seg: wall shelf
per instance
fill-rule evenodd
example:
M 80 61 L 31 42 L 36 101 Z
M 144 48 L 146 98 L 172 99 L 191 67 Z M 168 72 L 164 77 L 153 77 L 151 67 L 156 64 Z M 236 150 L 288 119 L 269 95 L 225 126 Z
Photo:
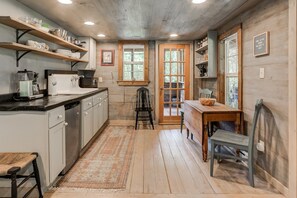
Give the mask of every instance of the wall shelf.
M 204 54 L 204 52 L 208 49 L 208 45 L 204 45 L 206 46 L 201 47 L 196 50 L 196 52 L 200 54 Z
M 216 78 L 217 76 L 217 32 L 215 31 L 207 31 L 207 36 L 196 41 L 194 42 L 196 43 L 201 43 L 201 41 L 206 42 L 207 39 L 207 44 L 204 43 L 204 46 L 198 48 L 197 44 L 195 46 L 196 48 L 194 56 L 195 56 L 195 66 L 196 64 L 195 71 L 195 78 L 203 79 L 212 78 Z
M 69 42 L 59 37 L 46 32 L 41 30 L 34 26 L 29 24 L 22 21 L 9 16 L 0 16 L 0 23 L 11 27 L 17 29 L 17 31 L 27 31 L 27 33 L 35 36 L 48 41 L 59 45 L 67 48 L 73 50 L 81 52 L 87 52 L 87 49 L 80 47 Z
M 47 57 L 64 60 L 69 62 L 76 62 L 74 63 L 81 62 L 89 62 L 79 59 L 73 58 L 60 54 L 49 51 L 37 49 L 38 48 L 33 48 L 33 47 L 21 44 L 12 42 L 0 42 L 0 47 L 3 48 L 15 50 L 16 50 L 18 54 L 20 52 L 24 52 L 23 54 L 19 56 L 17 53 L 17 63 L 25 54 L 29 53 L 32 53 L 40 55 Z M 72 66 L 73 63 L 71 63 Z
M 196 66 L 200 65 L 204 65 L 208 64 L 208 60 L 204 60 L 206 61 L 203 61 L 196 63 Z

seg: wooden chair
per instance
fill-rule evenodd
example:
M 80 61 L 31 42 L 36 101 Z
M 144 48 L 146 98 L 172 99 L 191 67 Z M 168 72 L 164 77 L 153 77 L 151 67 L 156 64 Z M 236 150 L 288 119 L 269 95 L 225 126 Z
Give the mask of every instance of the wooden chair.
M 257 122 L 259 115 L 261 109 L 263 105 L 263 100 L 261 99 L 259 100 L 258 100 L 255 106 L 255 110 L 252 125 L 252 129 L 248 136 L 243 135 L 230 132 L 223 130 L 218 129 L 210 139 L 211 143 L 211 153 L 210 172 L 210 176 L 213 176 L 214 157 L 217 156 L 218 161 L 220 160 L 220 156 L 228 158 L 231 158 L 239 160 L 247 160 L 248 162 L 249 176 L 249 182 L 252 187 L 254 187 L 254 182 L 253 171 L 254 173 L 253 164 L 253 154 L 254 142 L 254 138 Z M 233 147 L 234 149 L 238 149 L 243 150 L 248 152 L 248 159 L 237 156 L 220 153 L 221 147 L 222 146 Z M 216 146 L 218 146 L 218 152 L 214 151 Z
M 27 197 L 33 190 L 36 186 L 38 188 L 39 196 L 41 198 L 43 197 L 42 193 L 41 188 L 40 178 L 37 164 L 36 159 L 39 155 L 36 153 L 0 153 L 0 178 L 12 179 L 11 180 L 11 197 L 13 198 L 17 198 L 18 194 L 17 189 L 22 186 L 25 182 L 29 180 L 29 178 L 34 177 L 36 181 L 36 183 L 23 197 Z M 25 176 L 23 175 L 18 175 L 18 172 L 19 173 L 26 169 L 31 163 L 33 166 L 33 172 L 30 174 Z M 18 185 L 17 183 L 17 178 L 24 178 Z
M 144 118 L 142 119 L 149 118 L 150 124 L 151 124 L 153 129 L 154 129 L 153 121 L 152 116 L 152 112 L 153 110 L 151 106 L 150 96 L 149 91 L 147 88 L 142 87 L 138 89 L 137 88 L 136 105 L 135 109 L 136 113 L 135 129 L 137 129 L 139 118 Z M 146 112 L 147 114 L 148 115 L 144 115 L 140 116 L 139 113 L 142 112 Z

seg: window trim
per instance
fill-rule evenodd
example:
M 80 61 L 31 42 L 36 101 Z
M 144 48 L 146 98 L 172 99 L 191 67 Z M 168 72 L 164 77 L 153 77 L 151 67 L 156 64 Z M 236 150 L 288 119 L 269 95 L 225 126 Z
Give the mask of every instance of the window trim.
M 143 86 L 148 85 L 150 81 L 149 81 L 148 62 L 149 57 L 148 56 L 148 41 L 127 41 L 123 40 L 118 42 L 118 82 L 117 80 L 118 85 L 123 86 Z M 142 81 L 131 81 L 123 80 L 123 46 L 126 44 L 143 44 L 144 46 L 144 80 Z
M 237 33 L 238 49 L 238 109 L 242 110 L 242 101 L 243 96 L 242 87 L 243 83 L 242 72 L 242 28 L 241 24 L 234 27 L 228 31 L 220 35 L 219 36 L 219 40 L 218 45 L 222 45 L 220 44 L 228 37 L 236 33 Z M 219 91 L 218 97 L 218 101 L 224 104 L 225 104 L 225 73 L 225 63 L 224 65 L 224 69 L 222 72 L 222 65 L 219 65 L 219 69 L 218 70 L 220 73 L 218 77 L 218 93 Z M 219 53 L 218 59 L 219 58 L 221 57 Z

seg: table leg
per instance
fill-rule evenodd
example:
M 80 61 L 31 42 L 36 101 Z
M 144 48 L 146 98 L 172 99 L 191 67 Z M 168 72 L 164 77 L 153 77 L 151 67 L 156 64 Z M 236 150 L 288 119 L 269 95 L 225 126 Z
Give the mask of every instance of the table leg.
M 208 123 L 204 124 L 203 129 L 203 136 L 202 145 L 203 161 L 205 162 L 207 161 L 208 147 L 208 124 L 206 124 Z
M 235 132 L 238 134 L 242 133 L 240 132 L 241 126 L 241 124 L 240 126 L 241 122 L 240 114 L 237 114 L 236 118 L 237 116 L 237 118 L 235 122 Z M 240 154 L 240 150 L 238 149 L 237 148 L 236 153 L 236 154 L 238 158 Z M 238 159 L 237 161 L 239 161 Z

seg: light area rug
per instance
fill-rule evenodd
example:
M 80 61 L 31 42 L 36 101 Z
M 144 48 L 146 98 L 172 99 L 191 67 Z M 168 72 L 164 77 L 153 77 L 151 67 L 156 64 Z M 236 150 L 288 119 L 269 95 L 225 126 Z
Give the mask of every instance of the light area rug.
M 61 179 L 57 185 L 58 188 L 77 188 L 100 189 L 125 189 L 133 153 L 134 142 L 136 133 L 133 127 L 121 126 L 109 126 L 91 146 L 88 150 L 78 161 L 68 173 Z

